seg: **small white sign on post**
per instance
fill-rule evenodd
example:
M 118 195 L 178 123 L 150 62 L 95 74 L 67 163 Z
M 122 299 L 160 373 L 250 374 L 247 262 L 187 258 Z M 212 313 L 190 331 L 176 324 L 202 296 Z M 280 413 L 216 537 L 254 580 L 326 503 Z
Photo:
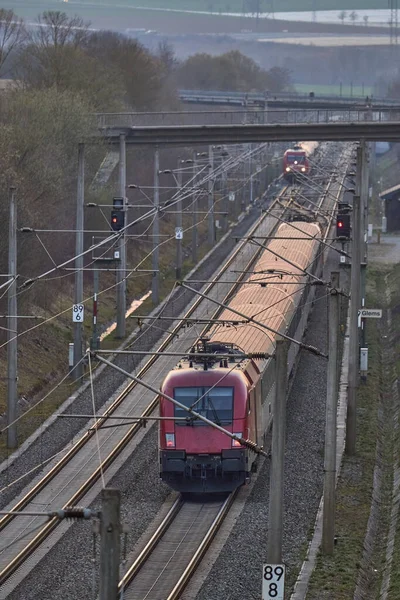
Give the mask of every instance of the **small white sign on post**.
M 84 320 L 84 305 L 82 304 L 75 304 L 73 305 L 72 318 L 73 322 L 83 322 Z
M 382 309 L 370 309 L 362 308 L 362 309 L 358 311 L 358 316 L 361 318 L 382 318 Z
M 175 230 L 175 239 L 178 240 L 182 240 L 183 238 L 183 228 L 181 227 L 176 227 Z
M 368 370 L 368 348 L 360 348 L 360 371 L 366 373 Z
M 235 200 L 235 193 L 233 192 L 229 192 L 229 200 L 230 202 L 234 202 Z
M 284 600 L 285 569 L 285 564 L 264 564 L 263 567 L 262 590 L 262 600 Z

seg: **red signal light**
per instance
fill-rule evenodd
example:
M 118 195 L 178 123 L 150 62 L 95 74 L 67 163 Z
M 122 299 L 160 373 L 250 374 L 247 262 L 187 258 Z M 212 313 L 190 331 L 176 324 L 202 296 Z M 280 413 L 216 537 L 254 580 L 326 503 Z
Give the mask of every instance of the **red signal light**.
M 336 236 L 340 238 L 350 238 L 351 233 L 350 214 L 344 214 L 346 215 L 341 215 L 337 217 L 336 222 Z
M 119 210 L 115 210 L 111 212 L 111 217 L 110 221 L 111 227 L 113 231 L 119 231 L 124 227 L 125 221 L 125 216 L 123 211 Z

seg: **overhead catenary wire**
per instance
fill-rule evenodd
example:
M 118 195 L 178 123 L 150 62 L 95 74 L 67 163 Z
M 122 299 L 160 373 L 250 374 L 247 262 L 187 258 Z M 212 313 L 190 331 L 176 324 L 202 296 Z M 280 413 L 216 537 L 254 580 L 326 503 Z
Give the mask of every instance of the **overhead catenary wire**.
M 50 322 L 69 311 L 72 309 L 72 304 L 71 306 L 61 311 L 45 320 L 41 323 L 31 327 L 20 333 L 15 337 L 20 337 L 32 331 L 45 324 Z M 135 267 L 131 269 L 125 277 L 125 279 L 129 278 L 152 254 L 154 251 L 154 247 Z M 46 274 L 52 273 L 56 270 L 55 268 L 33 279 L 28 279 L 24 285 L 27 286 L 40 280 L 43 280 Z M 82 254 L 86 254 L 99 246 L 104 245 L 106 240 L 112 239 L 116 242 L 119 237 L 111 236 L 98 244 L 91 247 Z M 99 291 L 98 296 L 107 292 L 114 288 L 119 284 L 115 283 L 104 289 Z M 58 266 L 59 269 L 75 260 L 76 257 L 74 257 Z M 158 245 L 159 247 L 172 240 L 173 236 L 165 240 Z M 150 211 L 143 216 L 143 219 L 148 218 L 150 214 L 153 215 L 154 211 Z M 92 295 L 82 301 L 84 304 L 92 300 Z M 0 345 L 0 349 L 8 344 L 10 340 L 9 340 Z M 188 231 L 197 225 L 191 225 L 183 231 Z M 206 220 L 207 215 L 197 223 L 198 224 Z M 132 223 L 140 222 L 141 218 L 139 218 Z M 69 274 L 64 277 L 70 276 Z M 75 271 L 71 271 L 72 274 Z M 125 226 L 129 227 L 130 225 Z
M 48 320 L 44 321 L 40 324 L 22 332 L 17 336 L 23 335 L 29 331 L 50 321 L 71 309 L 72 308 L 69 308 L 49 318 Z M 154 248 L 152 251 L 148 253 L 146 257 L 133 269 L 127 274 L 125 278 L 132 276 L 132 273 L 135 272 L 138 267 L 148 258 L 149 258 L 154 250 Z M 99 295 L 115 287 L 116 283 L 103 290 L 99 292 Z M 164 241 L 159 244 L 159 246 L 160 246 L 170 241 L 170 239 L 173 239 L 172 236 L 171 237 Z M 142 216 L 143 219 L 148 218 L 149 215 L 153 213 L 151 211 Z M 245 156 L 260 150 L 260 148 L 258 148 L 254 150 L 245 154 Z M 88 249 L 85 253 L 86 253 L 93 249 L 96 246 L 92 246 L 92 247 Z M 190 229 L 195 226 L 193 225 L 184 230 L 186 231 L 190 230 Z M 86 302 L 90 301 L 92 297 L 91 296 L 84 301 L 85 302 Z M 136 220 L 133 222 L 135 223 L 141 220 L 141 218 L 140 218 Z M 104 242 L 104 240 L 98 244 L 98 246 L 102 245 Z M 200 222 L 204 221 L 206 218 L 205 216 Z M 25 282 L 25 285 L 31 281 L 33 280 L 28 280 L 28 282 Z M 2 347 L 8 343 L 7 341 L 3 346 L 0 346 L 0 348 Z M 66 262 L 71 262 L 75 257 L 74 258 Z M 130 225 L 125 226 L 129 228 Z M 245 183 L 241 184 L 245 186 Z M 44 277 L 42 276 L 44 275 L 40 276 L 38 277 Z M 54 270 L 50 271 L 53 272 Z M 38 279 L 37 277 L 36 280 Z

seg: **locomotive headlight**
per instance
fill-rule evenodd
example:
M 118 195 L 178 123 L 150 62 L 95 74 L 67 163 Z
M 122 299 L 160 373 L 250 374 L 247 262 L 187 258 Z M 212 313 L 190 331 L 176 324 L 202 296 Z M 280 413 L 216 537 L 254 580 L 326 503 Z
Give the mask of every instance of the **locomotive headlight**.
M 238 440 L 232 439 L 232 447 L 241 447 L 241 443 Z M 241 432 L 240 433 L 236 433 L 232 434 L 240 438 L 242 437 L 242 433 Z
M 305 172 L 306 170 L 305 166 L 304 168 L 303 166 L 301 169 L 302 172 Z
M 175 448 L 175 434 L 173 433 L 167 433 L 165 434 L 166 440 L 166 444 L 167 448 Z
M 285 171 L 286 169 L 286 172 L 290 172 L 290 167 L 286 167 Z

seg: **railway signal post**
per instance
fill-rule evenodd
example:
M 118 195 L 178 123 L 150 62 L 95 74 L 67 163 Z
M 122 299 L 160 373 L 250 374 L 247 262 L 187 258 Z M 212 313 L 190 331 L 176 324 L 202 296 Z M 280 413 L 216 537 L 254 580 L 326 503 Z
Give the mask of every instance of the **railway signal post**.
M 108 488 L 102 490 L 102 508 L 100 518 L 100 589 L 99 600 L 117 600 L 118 596 L 119 571 L 120 557 L 120 536 L 121 532 L 120 515 L 120 510 L 121 494 L 119 490 Z
M 338 346 L 340 299 L 338 291 L 339 287 L 339 273 L 334 271 L 331 275 L 331 289 L 329 299 L 329 337 L 327 383 L 326 412 L 325 446 L 324 465 L 323 521 L 322 547 L 324 554 L 333 554 L 334 540 L 335 512 L 336 459 L 338 383 Z
M 192 211 L 193 209 L 192 216 L 192 261 L 195 265 L 197 262 L 197 248 L 198 242 L 197 219 L 197 212 L 198 198 L 196 189 L 197 163 L 196 161 L 197 155 L 196 151 L 193 151 L 192 158 L 193 162 L 192 181 L 192 190 L 193 188 L 192 197 Z
M 12 281 L 8 288 L 8 315 L 7 319 L 8 337 L 7 360 L 8 358 L 7 419 L 7 446 L 10 450 L 16 448 L 18 443 L 17 434 L 17 427 L 15 422 L 17 415 L 17 402 L 18 398 L 17 387 L 17 351 L 18 347 L 17 328 L 17 226 L 15 188 L 11 186 L 10 191 L 9 220 L 9 244 L 8 267 L 8 274 Z
M 126 322 L 125 318 L 126 310 L 126 256 L 127 230 L 124 229 L 118 241 L 118 247 L 120 262 L 120 267 L 117 271 L 117 284 L 116 288 L 117 298 L 117 317 L 116 338 L 122 338 L 125 336 L 126 328 Z M 126 142 L 125 135 L 121 134 L 119 141 L 119 192 L 120 196 L 123 200 L 120 220 L 126 225 L 125 215 L 126 217 Z
M 276 362 L 275 397 L 273 409 L 272 452 L 270 479 L 270 489 L 267 558 L 269 564 L 278 564 L 282 562 L 283 505 L 284 473 L 285 436 L 286 424 L 287 369 L 288 351 L 289 344 L 288 340 L 278 339 L 276 343 L 276 351 L 275 358 Z
M 209 167 L 208 190 L 208 244 L 213 247 L 215 240 L 215 234 L 214 211 L 214 189 L 213 191 L 214 181 L 212 175 L 214 167 L 213 164 L 214 159 L 213 152 L 213 148 L 211 144 L 209 147 Z
M 153 273 L 152 278 L 152 299 L 153 305 L 158 305 L 159 301 L 159 150 L 157 146 L 155 150 L 154 167 L 154 207 L 156 211 L 154 216 L 153 227 L 153 241 L 152 264 Z
M 179 280 L 181 279 L 182 267 L 182 234 L 178 234 L 179 230 L 182 231 L 183 224 L 182 209 L 182 199 L 181 194 L 183 173 L 182 172 L 183 165 L 186 161 L 178 159 L 177 178 L 177 188 L 178 198 L 176 208 L 177 212 L 176 217 L 176 242 L 177 246 L 176 271 L 176 279 Z
M 83 262 L 84 240 L 84 148 L 84 144 L 80 143 L 78 147 L 78 172 L 77 195 L 76 225 L 75 264 L 75 305 L 81 305 L 83 302 Z M 73 375 L 75 380 L 80 380 L 83 374 L 83 367 L 82 360 L 83 356 L 82 349 L 82 338 L 83 322 L 76 321 L 74 324 L 74 346 Z
M 361 301 L 360 306 L 365 307 L 366 281 L 367 254 L 368 250 L 367 236 L 368 230 L 368 204 L 369 182 L 369 168 L 368 145 L 363 139 L 361 143 L 360 164 L 356 167 L 360 169 L 360 217 L 362 226 L 361 231 L 362 238 L 361 243 Z M 365 319 L 361 319 L 361 345 L 365 347 L 365 327 L 366 323 Z
M 360 287 L 361 279 L 360 275 L 361 261 L 361 238 L 362 234 L 361 230 L 360 213 L 360 196 L 354 196 L 353 201 L 353 236 L 352 247 L 351 280 L 350 328 L 349 351 L 349 375 L 348 394 L 346 436 L 346 444 L 345 448 L 348 455 L 354 455 L 356 446 L 356 398 L 358 383 L 359 358 L 358 353 L 358 312 L 360 304 Z

